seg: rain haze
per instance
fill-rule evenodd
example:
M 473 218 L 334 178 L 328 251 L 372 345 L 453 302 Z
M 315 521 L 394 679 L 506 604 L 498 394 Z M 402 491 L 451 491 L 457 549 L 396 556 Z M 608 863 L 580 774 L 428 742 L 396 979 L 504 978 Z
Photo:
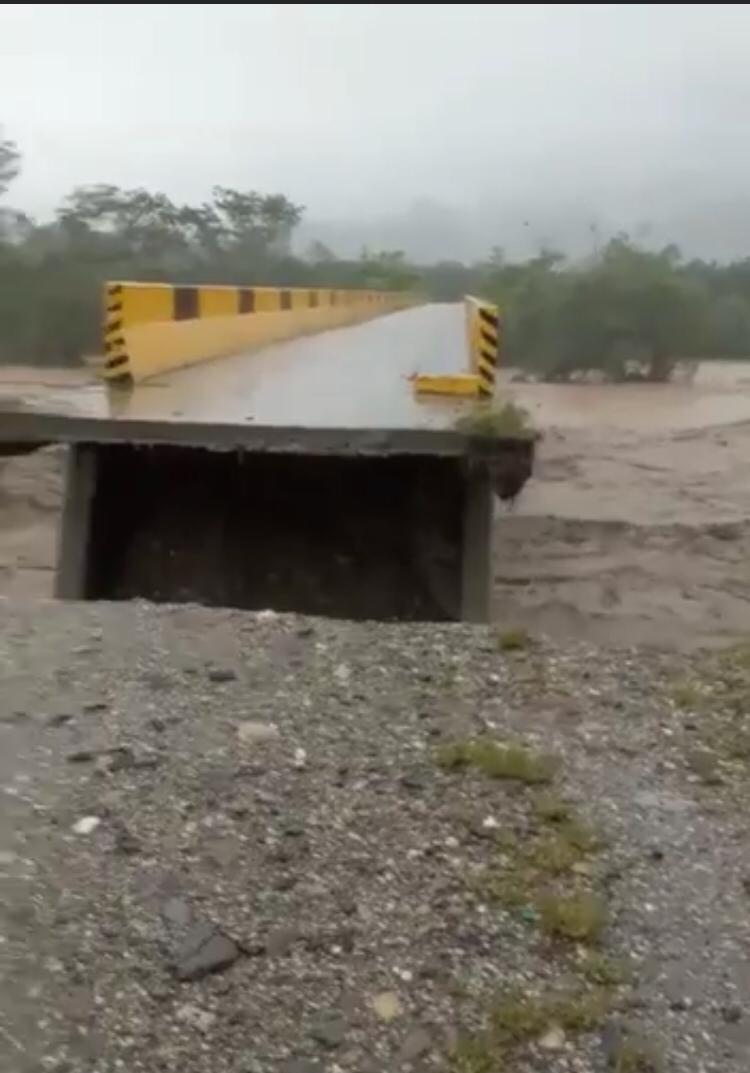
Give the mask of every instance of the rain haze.
M 0 124 L 23 152 L 23 171 L 11 192 L 13 206 L 44 219 L 74 185 L 101 182 L 163 191 L 178 201 L 200 202 L 215 184 L 284 193 L 307 208 L 299 241 L 322 239 L 340 253 L 354 252 L 364 243 L 401 248 L 422 259 L 481 257 L 494 244 L 521 255 L 549 245 L 574 253 L 621 229 L 648 245 L 676 241 L 686 252 L 720 258 L 744 255 L 750 246 L 750 142 L 745 135 L 750 96 L 746 49 L 750 12 L 746 5 L 433 5 L 194 5 L 176 10 L 164 5 L 10 5 L 0 8 Z

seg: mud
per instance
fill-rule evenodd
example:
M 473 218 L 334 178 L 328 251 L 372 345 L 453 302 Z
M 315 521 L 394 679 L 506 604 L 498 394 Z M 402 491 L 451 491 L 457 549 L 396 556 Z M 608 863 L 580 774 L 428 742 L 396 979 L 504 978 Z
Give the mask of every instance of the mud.
M 529 412 L 544 434 L 535 475 L 511 510 L 498 506 L 495 545 L 495 618 L 503 624 L 524 626 L 550 635 L 629 644 L 640 643 L 687 647 L 720 641 L 750 632 L 750 482 L 746 476 L 750 453 L 750 366 L 716 362 L 701 366 L 692 382 L 663 385 L 539 385 L 510 383 L 505 387 Z M 60 504 L 61 452 L 50 450 L 23 458 L 0 460 L 0 595 L 37 596 L 51 592 L 55 528 Z M 34 399 L 60 386 L 54 374 L 44 373 L 44 383 L 29 384 L 20 374 L 0 379 L 0 395 Z

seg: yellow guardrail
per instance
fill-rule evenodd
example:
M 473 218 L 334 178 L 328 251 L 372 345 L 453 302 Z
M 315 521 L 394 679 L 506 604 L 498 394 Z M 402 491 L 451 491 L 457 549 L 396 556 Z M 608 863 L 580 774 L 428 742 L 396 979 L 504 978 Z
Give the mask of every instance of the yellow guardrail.
M 423 394 L 490 399 L 494 396 L 500 355 L 500 320 L 498 307 L 492 303 L 468 295 L 465 299 L 466 341 L 469 372 L 450 374 L 420 374 L 413 378 L 416 393 Z
M 190 286 L 136 282 L 110 282 L 105 285 L 104 360 L 99 371 L 105 379 L 138 382 L 163 372 L 251 348 L 362 321 L 415 304 L 417 300 L 411 293 L 368 290 L 347 290 L 220 286 Z

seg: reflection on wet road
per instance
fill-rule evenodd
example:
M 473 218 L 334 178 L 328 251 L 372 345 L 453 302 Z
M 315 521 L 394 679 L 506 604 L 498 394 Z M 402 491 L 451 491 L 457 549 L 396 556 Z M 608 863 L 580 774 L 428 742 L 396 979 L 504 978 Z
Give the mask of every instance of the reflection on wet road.
M 78 386 L 75 391 L 48 389 L 34 396 L 23 395 L 23 409 L 102 418 L 232 424 L 250 422 L 260 426 L 318 428 L 442 428 L 455 421 L 455 404 L 418 400 L 408 379 L 416 372 L 458 372 L 467 370 L 463 304 L 422 306 L 357 325 L 281 343 L 170 373 L 129 390 L 106 391 L 99 385 Z

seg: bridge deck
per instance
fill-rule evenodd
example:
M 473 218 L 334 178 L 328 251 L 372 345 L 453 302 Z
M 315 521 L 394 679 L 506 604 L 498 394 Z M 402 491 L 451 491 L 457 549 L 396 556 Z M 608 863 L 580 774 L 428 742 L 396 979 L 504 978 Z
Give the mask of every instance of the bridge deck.
M 97 384 L 70 391 L 53 390 L 14 413 L 0 412 L 0 439 L 24 439 L 33 434 L 53 440 L 139 441 L 184 443 L 242 444 L 250 448 L 281 446 L 287 440 L 301 449 L 420 450 L 461 454 L 461 438 L 452 433 L 458 405 L 448 400 L 418 399 L 408 378 L 416 372 L 459 372 L 466 368 L 463 305 L 426 305 L 375 319 L 366 323 L 293 340 L 176 371 L 130 389 L 109 391 Z

